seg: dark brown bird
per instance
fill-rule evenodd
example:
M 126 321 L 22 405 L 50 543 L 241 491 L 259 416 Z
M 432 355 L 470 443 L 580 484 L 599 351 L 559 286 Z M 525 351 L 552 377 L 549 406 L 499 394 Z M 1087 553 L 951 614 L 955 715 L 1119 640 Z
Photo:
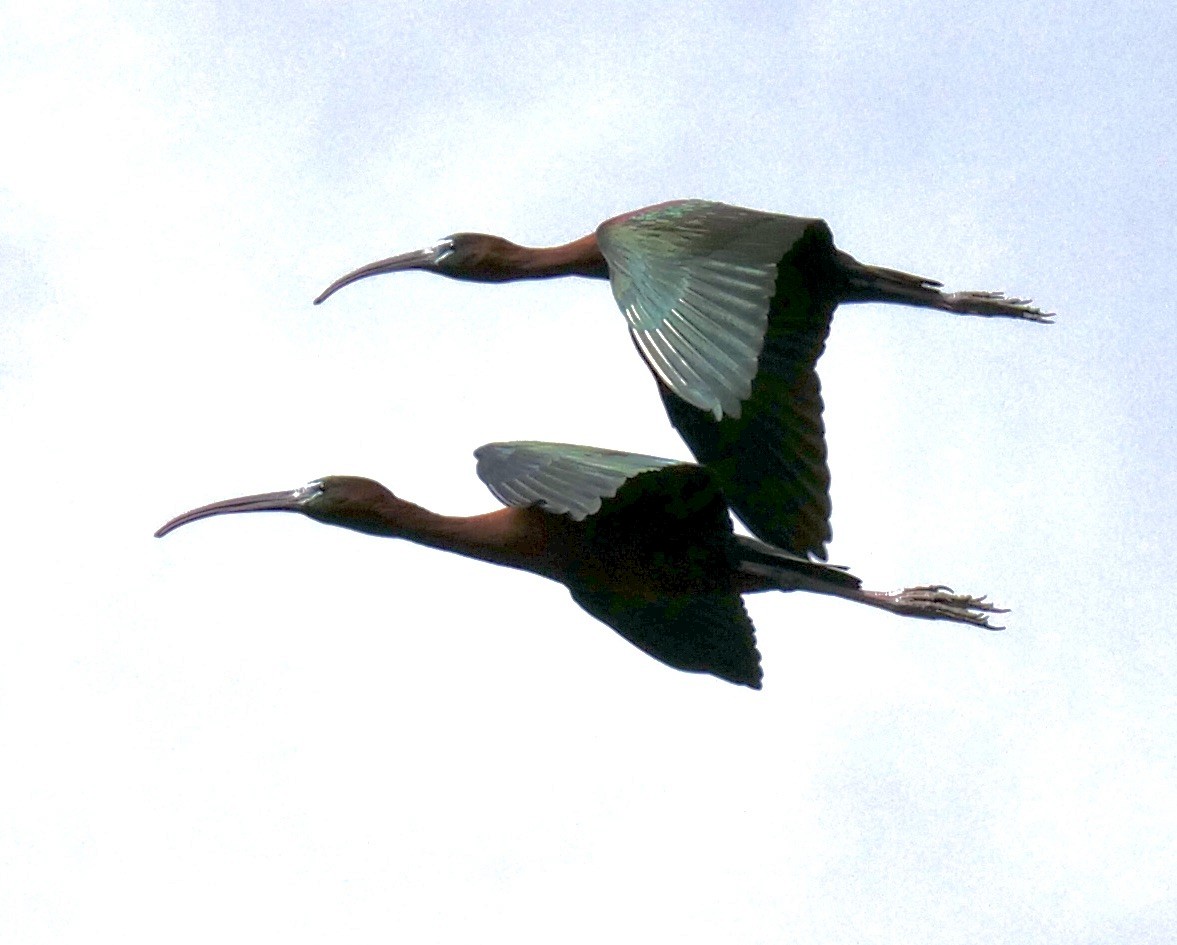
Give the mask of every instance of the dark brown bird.
M 903 615 L 988 626 L 988 614 L 1004 612 L 981 598 L 955 594 L 941 585 L 915 587 L 888 594 L 862 589 L 860 580 L 841 568 L 815 562 L 734 532 L 716 476 L 705 467 L 659 458 L 565 444 L 518 442 L 486 445 L 477 450 L 478 476 L 508 508 L 472 517 L 442 516 L 406 501 L 370 479 L 329 476 L 294 490 L 242 497 L 205 505 L 174 518 L 156 532 L 157 538 L 194 520 L 221 514 L 270 510 L 299 512 L 315 520 L 374 535 L 396 537 L 495 564 L 528 571 L 564 584 L 580 606 L 652 657 L 680 670 L 712 674 L 727 681 L 760 689 L 762 673 L 752 625 L 740 595 L 769 590 L 801 590 L 843 598 Z
M 795 554 L 826 558 L 825 544 L 831 539 L 829 475 L 816 362 L 825 345 L 834 308 L 845 302 L 889 302 L 962 314 L 1009 317 L 1046 323 L 1052 317 L 1023 300 L 992 292 L 943 293 L 935 280 L 863 264 L 834 246 L 830 230 L 823 220 L 792 217 L 699 200 L 680 200 L 642 209 L 605 221 L 595 233 L 561 246 L 533 249 L 485 234 L 457 233 L 432 246 L 365 265 L 335 281 L 314 301 L 317 305 L 344 286 L 370 276 L 417 269 L 465 280 L 489 282 L 571 276 L 608 279 L 636 347 L 656 379 L 667 415 L 699 461 L 711 467 L 735 513 L 760 537 Z

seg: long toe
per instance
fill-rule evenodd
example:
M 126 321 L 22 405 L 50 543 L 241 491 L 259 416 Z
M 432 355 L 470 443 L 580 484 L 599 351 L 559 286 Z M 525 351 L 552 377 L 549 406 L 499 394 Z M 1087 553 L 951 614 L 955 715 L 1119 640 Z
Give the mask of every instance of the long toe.
M 978 291 L 947 294 L 943 297 L 955 312 L 966 314 L 995 317 L 1013 317 L 1043 323 L 1050 323 L 1056 313 L 1044 312 L 1032 305 L 1029 299 L 1005 297 L 1003 293 Z
M 999 608 L 983 596 L 956 594 L 950 588 L 940 585 L 927 585 L 905 589 L 894 595 L 894 601 L 903 611 L 913 616 L 920 616 L 932 619 L 947 619 L 997 630 L 1005 628 L 989 624 L 989 614 L 1007 613 L 1009 609 Z

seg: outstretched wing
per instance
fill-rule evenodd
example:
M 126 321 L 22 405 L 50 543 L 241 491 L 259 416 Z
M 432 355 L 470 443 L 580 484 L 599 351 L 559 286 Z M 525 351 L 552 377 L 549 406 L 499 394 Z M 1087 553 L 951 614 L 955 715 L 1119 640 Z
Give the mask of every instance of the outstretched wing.
M 679 398 L 716 418 L 739 417 L 751 392 L 777 282 L 777 264 L 816 221 L 757 211 L 703 200 L 681 200 L 658 205 L 608 220 L 597 229 L 598 246 L 606 260 L 615 299 L 628 321 L 635 344 L 661 383 Z
M 536 506 L 583 521 L 577 555 L 562 578 L 577 603 L 649 655 L 679 670 L 709 673 L 734 683 L 760 688 L 761 672 L 753 628 L 739 595 L 732 590 L 733 551 L 731 522 L 717 480 L 708 469 L 694 464 L 591 447 L 535 442 L 492 443 L 477 449 L 478 475 L 506 505 Z
M 659 389 L 669 418 L 699 461 L 708 465 L 719 480 L 732 510 L 758 537 L 795 554 L 826 558 L 825 544 L 832 538 L 830 480 L 822 414 L 823 406 L 816 363 L 824 348 L 836 302 L 826 275 L 834 244 L 825 224 L 816 223 L 778 263 L 777 287 L 756 375 L 740 416 L 720 419 L 681 400 L 665 389 Z
M 708 673 L 730 682 L 761 689 L 762 672 L 752 624 L 741 598 L 735 593 L 668 597 L 651 600 L 577 586 L 570 588 L 573 599 L 590 614 L 608 625 L 644 652 L 667 665 L 686 672 Z
M 831 233 L 822 221 L 765 213 L 692 199 L 659 205 L 604 223 L 597 238 L 608 263 L 615 297 L 630 323 L 632 338 L 656 377 L 667 414 L 696 457 L 714 471 L 734 512 L 758 536 L 793 553 L 824 558 L 830 530 L 829 474 L 816 361 L 823 350 L 837 298 L 832 289 L 834 250 Z
M 572 568 L 564 579 L 575 601 L 649 655 L 679 670 L 709 673 L 732 682 L 759 688 L 761 675 L 753 627 L 733 582 L 736 546 L 730 517 L 716 478 L 708 468 L 688 463 L 637 474 L 601 503 L 600 510 L 585 521 L 581 539 L 587 566 Z
M 642 473 L 680 464 L 680 461 L 591 447 L 541 442 L 520 441 L 488 444 L 476 449 L 477 475 L 504 505 L 519 507 L 537 505 L 554 514 L 566 514 L 576 521 L 582 521 L 599 510 L 604 499 L 612 498 L 628 480 Z

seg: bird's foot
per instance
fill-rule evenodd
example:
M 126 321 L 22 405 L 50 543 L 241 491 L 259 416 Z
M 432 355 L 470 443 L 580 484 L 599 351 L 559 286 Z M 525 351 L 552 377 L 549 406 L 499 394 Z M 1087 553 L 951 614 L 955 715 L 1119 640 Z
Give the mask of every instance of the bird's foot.
M 944 293 L 943 297 L 953 312 L 991 317 L 1013 317 L 1043 323 L 1051 323 L 1056 313 L 1042 311 L 1031 305 L 1031 300 L 1005 297 L 1003 293 L 978 291 L 973 292 Z
M 941 585 L 910 587 L 893 593 L 875 592 L 866 592 L 876 605 L 898 614 L 929 619 L 945 619 L 985 627 L 992 630 L 1001 630 L 1005 627 L 990 625 L 989 615 L 1009 612 L 980 597 L 954 593 L 951 588 Z

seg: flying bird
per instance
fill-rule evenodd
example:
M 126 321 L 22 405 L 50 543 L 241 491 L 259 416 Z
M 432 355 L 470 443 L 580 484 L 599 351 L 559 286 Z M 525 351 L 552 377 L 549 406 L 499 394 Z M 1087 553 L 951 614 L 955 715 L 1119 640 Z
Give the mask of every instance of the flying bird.
M 771 590 L 800 590 L 842 598 L 907 616 L 947 620 L 988 627 L 988 614 L 1004 613 L 983 598 L 960 595 L 941 585 L 914 587 L 891 593 L 864 590 L 859 579 L 842 568 L 813 561 L 734 532 L 718 479 L 707 467 L 660 458 L 581 446 L 535 442 L 486 444 L 475 452 L 478 476 L 507 508 L 469 518 L 440 515 L 400 498 L 372 479 L 346 476 L 324 477 L 296 489 L 219 501 L 176 516 L 155 533 L 158 538 L 183 525 L 209 516 L 256 511 L 296 511 L 314 520 L 373 535 L 400 538 L 483 561 L 530 572 L 564 584 L 578 605 L 655 659 L 682 671 L 710 674 L 736 684 L 761 688 L 762 672 L 752 624 L 740 595 Z
M 825 345 L 834 309 L 842 302 L 888 302 L 969 315 L 1000 316 L 1047 323 L 1052 316 L 1019 299 L 992 292 L 944 293 L 936 280 L 860 263 L 835 247 L 829 227 L 823 220 L 793 217 L 700 200 L 678 200 L 634 211 L 603 222 L 594 233 L 564 245 L 546 248 L 523 247 L 499 237 L 475 233 L 455 233 L 429 247 L 370 263 L 334 281 L 314 302 L 318 305 L 342 287 L 374 275 L 420 269 L 457 279 L 490 282 L 570 276 L 608 279 L 635 346 L 656 379 L 667 416 L 700 462 L 712 467 L 735 514 L 759 537 L 794 554 L 826 560 L 826 543 L 832 538 L 829 473 L 816 362 Z

